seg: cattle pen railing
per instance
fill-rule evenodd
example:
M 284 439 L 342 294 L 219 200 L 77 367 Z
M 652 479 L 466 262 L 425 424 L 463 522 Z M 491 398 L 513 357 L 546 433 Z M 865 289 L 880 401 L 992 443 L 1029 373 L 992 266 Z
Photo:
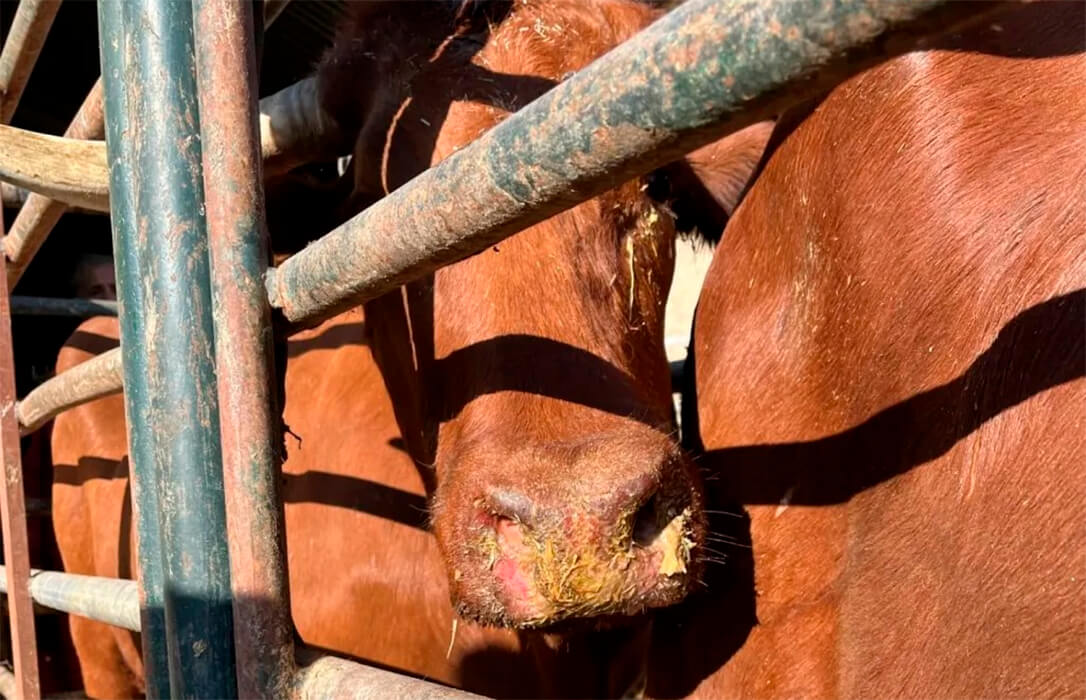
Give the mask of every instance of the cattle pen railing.
M 16 402 L 10 323 L 12 310 L 43 313 L 115 313 L 108 305 L 0 298 L 0 444 L 6 476 L 0 504 L 14 671 L 0 679 L 3 693 L 28 700 L 39 697 L 33 603 L 140 632 L 148 694 L 152 697 L 467 697 L 468 693 L 295 647 L 287 601 L 282 512 L 278 491 L 280 425 L 272 374 L 272 335 L 307 326 L 440 267 L 463 259 L 531 225 L 755 121 L 775 116 L 790 103 L 820 94 L 878 60 L 913 48 L 926 38 L 1001 8 L 996 4 L 911 0 L 729 2 L 690 0 L 464 148 L 276 267 L 267 267 L 260 139 L 253 4 L 231 0 L 99 0 L 101 77 L 63 138 L 32 134 L 0 124 L 0 179 L 31 192 L 3 243 L 8 261 L 0 276 L 9 291 L 66 207 L 110 208 L 117 273 L 121 347 L 56 376 Z M 131 490 L 138 544 L 138 582 L 30 570 L 19 446 L 19 433 L 36 429 L 67 408 L 123 389 L 128 420 Z M 55 0 L 22 0 L 0 58 L 0 122 L 9 121 L 58 7 Z M 28 156 L 48 150 L 50 169 L 30 167 Z

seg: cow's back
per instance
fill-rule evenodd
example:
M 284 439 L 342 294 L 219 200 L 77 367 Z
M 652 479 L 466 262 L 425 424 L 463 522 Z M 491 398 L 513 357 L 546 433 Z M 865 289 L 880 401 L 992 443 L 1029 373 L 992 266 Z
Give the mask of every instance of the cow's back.
M 742 620 L 743 595 L 702 599 L 686 630 L 661 634 L 700 647 L 683 691 L 720 666 L 699 689 L 708 696 L 961 697 L 1042 697 L 1079 695 L 1086 686 L 1086 562 L 1082 545 L 1086 520 L 1084 284 L 1086 280 L 1086 94 L 1082 89 L 1083 7 L 1058 3 L 1024 10 L 969 39 L 947 50 L 911 54 L 868 72 L 837 89 L 778 149 L 725 232 L 701 297 L 694 343 L 700 431 L 720 503 L 742 502 L 751 516 L 756 622 L 738 653 L 703 651 L 722 626 Z

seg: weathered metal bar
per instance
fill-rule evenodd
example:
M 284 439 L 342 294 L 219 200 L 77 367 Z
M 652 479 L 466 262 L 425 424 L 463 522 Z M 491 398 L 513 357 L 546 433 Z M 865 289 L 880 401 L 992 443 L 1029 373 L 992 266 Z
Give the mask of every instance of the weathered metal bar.
M 331 656 L 320 656 L 297 672 L 292 697 L 296 700 L 322 700 L 326 698 L 336 698 L 340 700 L 378 700 L 386 698 L 396 698 L 400 700 L 459 700 L 482 699 L 479 695 L 367 666 Z
M 140 631 L 140 612 L 137 586 L 136 581 L 50 571 L 30 570 L 29 589 L 32 600 L 51 609 L 77 615 L 136 632 Z M 0 593 L 8 593 L 7 587 L 0 582 Z M 0 573 L 5 568 L 0 564 Z
M 0 124 L 0 179 L 69 204 L 99 211 L 109 211 L 109 192 L 105 145 L 100 141 L 87 141 L 47 135 Z
M 29 296 L 11 296 L 11 314 L 16 315 L 70 316 L 85 318 L 97 316 L 117 316 L 118 310 L 117 301 L 96 299 L 39 297 Z
M 125 390 L 125 417 L 129 426 L 150 416 L 149 352 L 142 342 L 144 335 L 142 265 L 145 261 L 138 236 L 137 186 L 134 139 L 128 137 L 140 122 L 136 117 L 137 102 L 129 99 L 130 82 L 137 70 L 130 64 L 130 39 L 126 31 L 125 14 L 130 5 L 126 0 L 102 0 L 98 3 L 99 45 L 101 58 L 106 139 L 110 160 L 111 217 L 121 336 L 132 340 L 122 357 Z M 131 500 L 136 531 L 137 569 L 141 615 L 141 641 L 147 698 L 165 698 L 170 696 L 166 634 L 164 578 L 156 474 L 151 436 L 147 430 L 128 430 Z
M 8 123 L 14 114 L 33 68 L 37 60 L 60 5 L 60 0 L 20 0 L 0 57 L 0 123 Z
M 9 289 L 13 288 L 62 215 L 68 210 L 77 210 L 83 212 L 98 212 L 98 210 L 72 206 L 37 193 L 31 193 L 2 183 L 4 206 L 19 206 L 23 207 L 3 242 L 5 252 L 9 260 Z M 104 139 L 101 78 L 91 89 L 64 135 L 66 138 L 87 140 Z M 279 17 L 290 0 L 277 0 L 265 5 L 265 22 L 268 26 Z
M 196 0 L 192 8 L 196 31 L 205 196 L 210 255 L 224 483 L 228 526 L 239 697 L 285 697 L 294 672 L 294 652 L 287 579 L 282 507 L 279 493 L 281 424 L 275 387 L 271 316 L 262 281 L 270 250 L 265 226 L 257 104 L 256 65 L 252 3 L 231 0 Z
M 10 625 L 17 698 L 21 700 L 37 700 L 40 696 L 33 606 L 28 587 L 30 566 L 19 434 L 15 408 L 16 394 L 9 305 L 7 294 L 0 294 L 0 456 L 3 462 L 3 484 L 0 493 L 0 529 L 2 533 L 6 580 L 9 597 Z M 5 282 L 3 269 L 0 265 L 0 282 Z M 0 215 L 0 229 L 4 228 Z
M 827 89 L 884 57 L 910 49 L 927 33 L 993 10 L 990 4 L 916 0 L 839 0 L 835 2 L 720 2 L 716 0 L 690 0 L 517 113 L 467 147 L 428 170 L 270 272 L 267 282 L 270 300 L 291 322 L 311 324 L 387 291 L 404 282 L 478 252 L 512 234 L 755 121 L 771 117 L 793 102 Z
M 156 481 L 161 539 L 171 697 L 234 697 L 236 693 L 229 564 L 227 547 L 209 269 L 204 208 L 192 6 L 188 0 L 147 0 L 137 3 L 121 0 L 121 12 L 113 14 L 111 0 L 101 14 L 104 24 L 120 19 L 120 44 L 125 48 L 119 76 L 104 71 L 108 120 L 116 114 L 109 85 L 117 76 L 125 83 L 125 94 L 116 109 L 126 109 L 127 129 L 122 159 L 113 166 L 129 172 L 138 214 L 116 236 L 133 249 L 134 270 L 144 290 L 137 310 L 123 292 L 121 298 L 122 321 L 131 311 L 143 315 L 142 337 L 130 337 L 122 322 L 122 349 L 140 353 L 147 393 L 138 399 L 145 411 L 130 411 L 129 434 L 146 433 Z M 130 386 L 129 364 L 125 362 L 125 385 Z
M 3 241 L 4 252 L 8 259 L 8 278 L 9 290 L 14 288 L 29 264 L 68 207 L 65 203 L 37 193 L 30 193 Z M 104 139 L 104 126 L 102 104 L 102 84 L 100 78 L 93 86 L 64 134 L 65 138 L 80 139 Z
M 106 148 L 102 141 L 46 135 L 0 124 L 0 180 L 64 203 L 70 208 L 93 212 L 109 212 L 109 182 L 106 163 Z M 261 100 L 260 130 L 266 175 L 279 175 L 298 165 L 317 159 L 338 157 L 351 149 L 335 122 L 317 106 L 317 81 L 307 78 Z
M 69 369 L 47 380 L 33 390 L 17 403 L 15 411 L 21 434 L 25 435 L 38 429 L 61 412 L 90 401 L 121 392 L 123 388 L 122 354 L 120 348 L 114 348 Z

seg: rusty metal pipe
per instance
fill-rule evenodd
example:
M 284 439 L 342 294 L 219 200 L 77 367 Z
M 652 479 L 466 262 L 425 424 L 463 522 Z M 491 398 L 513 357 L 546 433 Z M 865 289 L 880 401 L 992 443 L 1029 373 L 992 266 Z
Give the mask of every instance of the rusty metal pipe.
M 16 395 L 9 301 L 7 294 L 0 294 L 0 456 L 3 466 L 3 483 L 0 492 L 0 531 L 3 541 L 3 555 L 6 566 L 4 579 L 9 595 L 10 626 L 17 697 L 21 700 L 37 700 L 40 696 L 40 688 L 33 609 L 28 584 L 30 572 L 29 551 L 18 422 L 16 415 Z M 4 269 L 0 266 L 0 282 L 3 282 Z
M 716 0 L 689 0 L 464 148 L 422 174 L 268 273 L 269 300 L 294 324 L 312 324 L 438 268 L 470 256 L 519 231 L 751 123 L 774 116 L 794 102 L 825 91 L 873 63 L 916 46 L 924 35 L 992 11 L 992 4 L 915 0 L 839 0 L 835 2 L 720 2 Z
M 291 697 L 295 700 L 322 700 L 326 698 L 335 698 L 343 700 L 379 700 L 385 698 L 397 698 L 401 700 L 462 700 L 481 699 L 479 695 L 367 666 L 331 656 L 320 656 L 298 671 Z
M 135 581 L 40 570 L 30 571 L 29 586 L 30 594 L 34 602 L 51 609 L 77 615 L 136 632 L 140 631 L 140 612 L 137 585 Z M 8 593 L 0 575 L 0 593 Z M 0 564 L 0 574 L 6 572 Z
M 62 215 L 69 210 L 77 210 L 83 213 L 100 213 L 108 211 L 108 207 L 101 209 L 78 207 L 3 183 L 3 201 L 5 206 L 22 206 L 21 210 L 3 241 L 4 251 L 9 261 L 9 290 L 14 287 Z M 104 128 L 102 98 L 102 83 L 100 77 L 88 93 L 79 110 L 64 134 L 67 138 L 85 140 L 104 140 Z M 288 4 L 290 0 L 278 0 L 265 4 L 265 22 L 268 26 L 277 19 Z
M 224 488 L 228 524 L 238 688 L 239 697 L 284 697 L 294 672 L 294 651 L 287 580 L 283 514 L 279 492 L 281 423 L 275 387 L 271 316 L 262 282 L 269 249 L 264 213 L 252 3 L 233 0 L 198 0 L 193 4 L 203 159 L 203 171 L 210 260 Z
M 3 241 L 4 252 L 8 259 L 8 290 L 13 289 L 38 251 L 61 217 L 69 207 L 65 203 L 35 192 L 29 194 Z M 92 139 L 104 140 L 104 123 L 102 105 L 102 83 L 100 77 L 90 91 L 64 134 L 66 138 L 87 140 Z
M 20 0 L 0 57 L 0 124 L 10 122 L 60 6 L 60 0 Z
M 45 381 L 17 403 L 15 412 L 18 420 L 20 433 L 25 435 L 38 429 L 61 412 L 90 401 L 121 392 L 123 388 L 122 355 L 120 348 L 114 348 L 69 369 Z

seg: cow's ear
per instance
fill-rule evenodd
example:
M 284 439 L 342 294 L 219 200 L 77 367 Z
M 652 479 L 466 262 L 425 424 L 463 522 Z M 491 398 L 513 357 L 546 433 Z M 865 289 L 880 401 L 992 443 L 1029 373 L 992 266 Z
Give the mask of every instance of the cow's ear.
M 676 217 L 676 228 L 684 233 L 697 232 L 700 236 L 713 243 L 718 241 L 729 218 L 737 207 L 749 181 L 759 164 L 774 127 L 774 121 L 765 121 L 756 123 L 688 154 L 683 158 L 655 171 L 650 179 L 649 193 L 653 198 L 667 203 Z

